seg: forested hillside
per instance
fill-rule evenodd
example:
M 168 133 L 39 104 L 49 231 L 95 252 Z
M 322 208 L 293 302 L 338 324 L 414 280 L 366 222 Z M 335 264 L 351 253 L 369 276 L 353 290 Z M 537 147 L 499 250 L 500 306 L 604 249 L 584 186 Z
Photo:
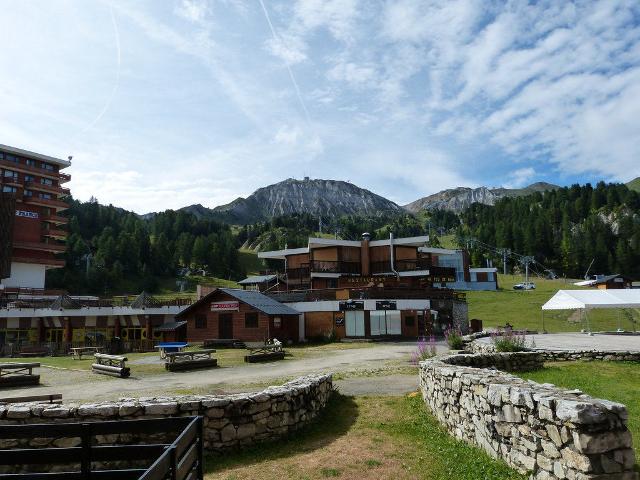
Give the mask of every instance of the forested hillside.
M 628 189 L 625 185 L 599 183 L 594 189 L 591 185 L 567 187 L 523 197 L 501 199 L 493 206 L 474 204 L 461 215 L 463 225 L 460 232 L 466 238 L 476 239 L 486 245 L 510 249 L 523 255 L 534 255 L 535 259 L 546 267 L 569 277 L 582 277 L 592 261 L 591 273 L 623 273 L 636 278 L 640 277 L 640 193 Z M 482 263 L 482 256 L 489 256 L 498 262 L 499 257 L 489 254 L 481 244 L 477 244 L 472 253 L 476 263 Z
M 100 205 L 96 200 L 81 202 L 72 199 L 67 215 L 70 219 L 65 268 L 48 271 L 47 286 L 51 288 L 63 288 L 71 292 L 104 294 L 121 293 L 122 288 L 131 293 L 157 289 L 159 280 L 166 278 L 175 278 L 179 267 L 189 267 L 206 270 L 210 274 L 223 278 L 238 278 L 243 276 L 239 266 L 236 242 L 229 226 L 209 220 L 199 220 L 194 216 L 184 212 L 166 211 L 147 221 L 133 213 L 111 206 Z

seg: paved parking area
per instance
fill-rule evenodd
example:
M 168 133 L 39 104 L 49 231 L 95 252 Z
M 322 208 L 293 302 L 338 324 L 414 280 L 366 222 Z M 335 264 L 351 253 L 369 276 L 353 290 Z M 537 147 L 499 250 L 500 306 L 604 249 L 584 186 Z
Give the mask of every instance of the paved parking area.
M 640 335 L 630 335 L 596 334 L 591 335 L 580 333 L 565 333 L 561 334 L 545 334 L 527 335 L 527 342 L 529 345 L 533 341 L 536 348 L 554 351 L 583 350 L 635 351 L 640 352 Z M 484 338 L 479 340 L 486 343 L 491 342 L 491 338 Z

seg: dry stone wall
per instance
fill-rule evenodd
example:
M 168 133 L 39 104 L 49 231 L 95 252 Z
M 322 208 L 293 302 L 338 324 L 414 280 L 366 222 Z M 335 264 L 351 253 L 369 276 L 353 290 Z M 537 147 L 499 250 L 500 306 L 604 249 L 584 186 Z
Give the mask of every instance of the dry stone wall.
M 627 411 L 624 405 L 609 401 L 591 398 L 579 391 L 561 389 L 549 384 L 540 384 L 522 379 L 495 368 L 521 370 L 538 365 L 543 357 L 539 352 L 538 353 L 463 354 L 431 359 L 420 363 L 420 387 L 425 402 L 448 431 L 457 438 L 480 447 L 495 458 L 500 458 L 520 472 L 529 472 L 532 479 L 541 480 L 561 479 L 578 480 L 638 480 L 634 470 L 635 459 L 631 435 L 627 427 Z
M 296 379 L 281 386 L 270 387 L 260 392 L 244 394 L 166 397 L 124 398 L 118 401 L 89 404 L 0 404 L 0 424 L 52 423 L 59 422 L 89 422 L 107 420 L 153 418 L 200 415 L 204 417 L 204 427 L 205 449 L 211 452 L 219 452 L 238 447 L 280 438 L 304 426 L 317 416 L 327 403 L 332 392 L 332 375 L 311 375 Z M 23 443 L 10 439 L 0 441 L 0 448 L 62 446 L 76 446 L 80 439 L 30 439 Z M 124 438 L 104 438 L 106 444 L 129 443 Z

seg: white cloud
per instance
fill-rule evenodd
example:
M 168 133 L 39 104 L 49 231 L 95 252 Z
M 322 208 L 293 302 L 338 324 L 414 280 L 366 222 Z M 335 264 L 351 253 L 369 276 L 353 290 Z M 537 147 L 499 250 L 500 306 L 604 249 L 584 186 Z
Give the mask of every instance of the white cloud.
M 211 12 L 210 6 L 206 0 L 182 0 L 175 8 L 176 14 L 185 19 L 194 23 L 200 23 L 205 21 L 209 16 Z
M 508 183 L 504 185 L 507 188 L 517 188 L 525 186 L 531 183 L 534 178 L 536 177 L 537 173 L 533 167 L 525 167 L 513 171 L 509 173 L 508 178 Z

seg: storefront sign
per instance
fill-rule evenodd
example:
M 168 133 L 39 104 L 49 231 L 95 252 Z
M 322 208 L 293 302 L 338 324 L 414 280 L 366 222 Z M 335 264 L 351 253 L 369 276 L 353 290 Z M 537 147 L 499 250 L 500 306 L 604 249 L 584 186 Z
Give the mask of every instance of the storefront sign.
M 34 219 L 38 219 L 40 215 L 36 212 L 17 210 L 16 211 L 16 216 Z
M 397 305 L 395 301 L 390 301 L 384 300 L 386 301 L 376 301 L 376 310 L 397 310 Z
M 335 313 L 335 325 L 338 326 L 344 326 L 345 318 L 344 313 L 342 312 L 337 312 L 339 313 Z
M 340 311 L 359 310 L 364 310 L 364 302 L 360 301 L 342 301 L 339 303 L 339 307 Z
M 224 301 L 222 302 L 211 302 L 211 311 L 239 311 L 239 301 Z

